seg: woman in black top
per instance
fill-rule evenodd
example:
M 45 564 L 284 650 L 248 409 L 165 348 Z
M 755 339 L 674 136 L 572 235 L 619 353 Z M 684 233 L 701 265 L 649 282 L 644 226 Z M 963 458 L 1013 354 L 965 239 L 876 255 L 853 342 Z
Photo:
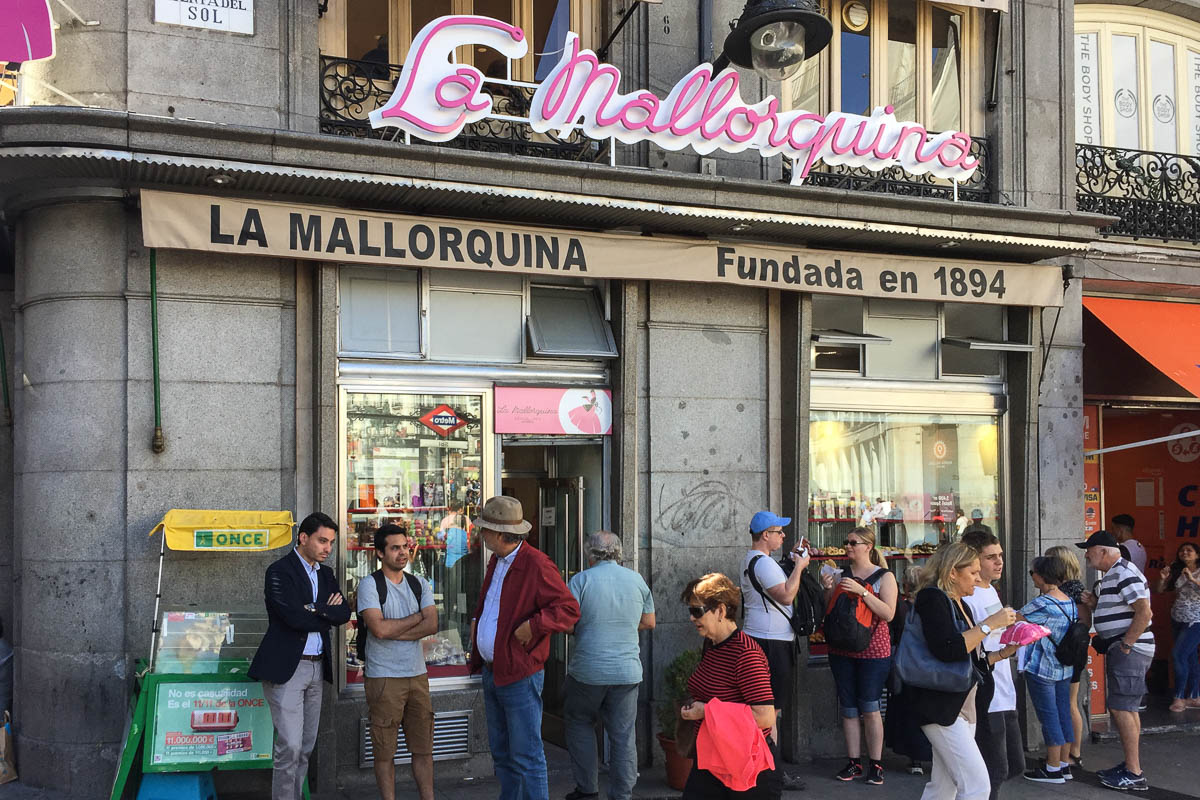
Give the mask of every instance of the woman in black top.
M 990 670 L 981 644 L 990 631 L 1011 625 L 1016 616 L 1012 608 L 1002 608 L 977 625 L 961 598 L 974 592 L 980 569 L 978 551 L 960 542 L 943 545 L 925 566 L 920 590 L 914 604 L 929 650 L 934 657 L 943 662 L 973 661 L 981 681 L 966 692 L 947 692 L 905 685 L 900 696 L 906 717 L 918 725 L 930 742 L 933 752 L 931 779 L 922 795 L 923 800 L 987 800 L 991 790 L 989 775 L 973 736 L 978 707 L 987 708 L 991 695 Z

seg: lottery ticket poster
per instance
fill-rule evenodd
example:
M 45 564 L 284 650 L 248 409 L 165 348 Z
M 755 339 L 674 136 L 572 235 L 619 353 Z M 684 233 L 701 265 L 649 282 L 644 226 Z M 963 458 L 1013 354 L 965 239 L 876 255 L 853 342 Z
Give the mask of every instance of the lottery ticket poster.
M 273 728 L 269 708 L 264 697 L 261 684 L 257 682 L 214 682 L 174 683 L 158 683 L 152 715 L 147 765 L 151 768 L 190 765 L 215 765 L 233 762 L 256 762 L 269 764 L 272 757 Z

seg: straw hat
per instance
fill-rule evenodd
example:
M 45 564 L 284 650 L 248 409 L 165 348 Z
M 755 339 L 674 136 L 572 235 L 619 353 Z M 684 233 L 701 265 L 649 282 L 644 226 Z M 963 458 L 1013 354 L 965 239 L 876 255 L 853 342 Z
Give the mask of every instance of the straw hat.
M 530 523 L 523 518 L 523 510 L 520 501 L 515 498 L 506 496 L 495 496 L 486 501 L 481 511 L 480 516 L 471 522 L 474 526 L 498 532 L 519 535 L 526 535 L 532 527 Z

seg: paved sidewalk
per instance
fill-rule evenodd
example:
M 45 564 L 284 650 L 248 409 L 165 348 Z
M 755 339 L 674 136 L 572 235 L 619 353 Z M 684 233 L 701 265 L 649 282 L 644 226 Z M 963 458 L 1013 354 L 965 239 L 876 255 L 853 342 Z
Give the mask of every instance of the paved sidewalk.
M 801 765 L 785 764 L 787 771 L 803 778 L 809 785 L 805 792 L 784 792 L 784 800 L 869 800 L 873 798 L 897 798 L 918 800 L 928 776 L 913 776 L 904 771 L 906 761 L 885 758 L 885 784 L 881 786 L 838 782 L 831 777 L 843 764 L 837 760 L 821 760 Z M 1143 740 L 1142 759 L 1153 789 L 1132 795 L 1142 800 L 1182 800 L 1200 797 L 1200 782 L 1194 769 L 1200 749 L 1200 737 L 1183 734 L 1154 736 Z M 1092 800 L 1119 795 L 1101 788 L 1094 774 L 1085 771 L 1076 781 L 1063 785 L 1042 785 L 1015 778 L 1002 789 L 1003 800 Z M 488 778 L 436 781 L 435 790 L 436 800 L 495 800 L 499 791 L 495 779 Z M 637 800 L 677 800 L 681 793 L 668 787 L 661 763 L 642 771 L 634 795 Z M 547 754 L 550 782 L 550 800 L 559 800 L 574 788 L 565 750 L 547 745 Z M 1114 743 L 1088 744 L 1083 753 L 1088 770 L 1105 768 L 1121 760 L 1120 746 Z M 73 800 L 65 794 L 34 789 L 16 783 L 0 786 L 1 800 Z M 377 796 L 372 786 L 345 787 L 329 794 L 319 795 L 313 800 L 374 800 Z M 397 772 L 403 778 L 397 795 L 404 800 L 416 797 L 405 766 Z M 220 800 L 259 800 L 252 795 L 222 795 Z M 602 800 L 605 777 L 601 775 Z

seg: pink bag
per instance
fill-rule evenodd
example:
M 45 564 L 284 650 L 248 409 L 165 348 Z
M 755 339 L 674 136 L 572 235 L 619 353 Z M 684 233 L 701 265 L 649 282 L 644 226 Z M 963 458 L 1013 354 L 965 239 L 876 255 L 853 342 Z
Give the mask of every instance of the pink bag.
M 52 58 L 55 50 L 51 15 L 47 0 L 0 0 L 0 62 L 23 62 Z
M 1019 621 L 1010 626 L 1001 634 L 1000 641 L 1001 645 L 1006 646 L 1011 645 L 1024 646 L 1051 635 L 1051 631 L 1044 626 L 1023 621 Z

